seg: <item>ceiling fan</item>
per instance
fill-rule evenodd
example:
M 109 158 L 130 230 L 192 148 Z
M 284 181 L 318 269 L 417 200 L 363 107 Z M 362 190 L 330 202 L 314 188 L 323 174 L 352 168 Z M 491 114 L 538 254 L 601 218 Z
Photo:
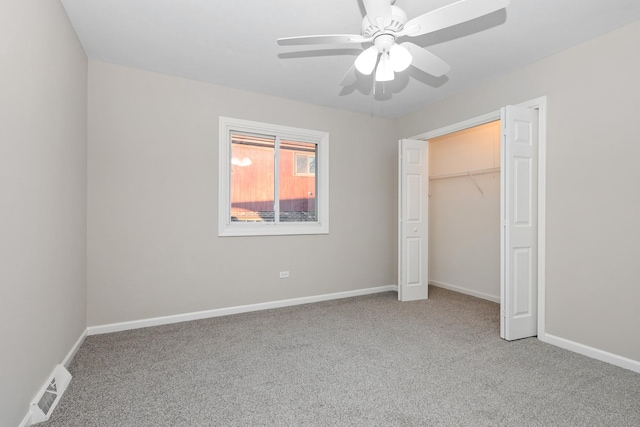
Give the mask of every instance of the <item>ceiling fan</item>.
M 363 0 L 366 15 L 362 22 L 361 35 L 353 34 L 318 35 L 281 38 L 276 41 L 282 46 L 328 44 L 357 44 L 372 43 L 373 45 L 363 51 L 356 59 L 354 64 L 342 80 L 341 85 L 346 86 L 355 81 L 354 66 L 361 74 L 370 75 L 375 70 L 375 81 L 390 81 L 394 79 L 394 74 L 405 70 L 411 65 L 419 70 L 437 77 L 445 75 L 451 67 L 434 54 L 411 42 L 398 43 L 397 40 L 403 37 L 415 37 L 441 30 L 488 14 L 508 6 L 510 0 L 461 0 L 409 20 L 405 12 L 394 4 L 396 0 Z

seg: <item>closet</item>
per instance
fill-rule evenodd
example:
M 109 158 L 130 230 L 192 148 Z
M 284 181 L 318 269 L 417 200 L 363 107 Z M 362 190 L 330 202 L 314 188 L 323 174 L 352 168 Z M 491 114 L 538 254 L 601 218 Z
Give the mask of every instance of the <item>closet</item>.
M 429 140 L 429 284 L 500 303 L 500 121 L 496 121 Z

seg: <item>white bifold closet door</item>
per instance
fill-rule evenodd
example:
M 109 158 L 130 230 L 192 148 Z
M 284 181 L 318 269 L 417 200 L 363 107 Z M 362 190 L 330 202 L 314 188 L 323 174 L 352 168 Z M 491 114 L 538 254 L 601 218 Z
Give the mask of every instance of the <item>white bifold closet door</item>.
M 407 301 L 427 299 L 428 295 L 428 190 L 429 183 L 428 160 L 428 142 L 424 141 L 403 139 L 399 143 L 399 201 L 398 292 L 400 301 Z
M 501 110 L 502 131 L 501 146 L 501 161 L 502 165 L 501 182 L 501 240 L 501 338 L 508 340 L 513 340 L 537 335 L 537 327 L 538 259 L 537 225 L 538 141 L 538 110 L 512 106 L 507 106 Z

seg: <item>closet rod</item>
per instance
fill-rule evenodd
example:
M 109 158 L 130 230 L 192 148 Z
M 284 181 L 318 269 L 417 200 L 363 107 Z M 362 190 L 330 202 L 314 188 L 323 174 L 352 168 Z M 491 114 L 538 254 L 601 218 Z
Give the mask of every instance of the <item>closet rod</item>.
M 496 167 L 494 168 L 480 169 L 461 172 L 455 173 L 435 175 L 429 177 L 430 180 L 458 177 L 473 175 L 485 174 L 499 172 L 501 167 Z

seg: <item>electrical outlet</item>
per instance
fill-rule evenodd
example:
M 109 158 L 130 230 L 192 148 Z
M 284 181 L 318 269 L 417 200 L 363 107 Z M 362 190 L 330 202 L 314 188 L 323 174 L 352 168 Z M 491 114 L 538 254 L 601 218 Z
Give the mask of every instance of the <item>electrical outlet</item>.
M 282 271 L 279 273 L 279 277 L 282 278 L 288 278 L 289 276 L 289 271 Z

